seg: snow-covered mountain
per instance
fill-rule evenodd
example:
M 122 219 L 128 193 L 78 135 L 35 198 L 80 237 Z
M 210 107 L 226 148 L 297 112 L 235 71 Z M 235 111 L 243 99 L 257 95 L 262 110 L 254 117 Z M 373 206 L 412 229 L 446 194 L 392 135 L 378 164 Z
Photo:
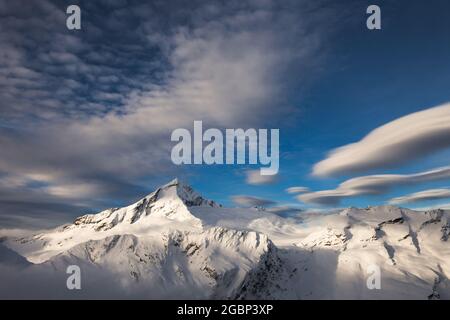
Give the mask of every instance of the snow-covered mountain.
M 132 234 L 138 236 L 153 234 L 158 234 L 162 231 L 171 230 L 201 230 L 201 221 L 190 212 L 189 207 L 200 207 L 215 208 L 220 206 L 214 202 L 204 199 L 189 186 L 181 183 L 175 179 L 132 205 L 121 208 L 112 208 L 96 214 L 84 215 L 74 220 L 72 224 L 64 225 L 54 230 L 29 237 L 21 238 L 14 242 L 8 242 L 10 247 L 26 257 L 33 263 L 38 263 L 46 261 L 50 258 L 88 240 L 99 240 L 112 235 Z
M 338 213 L 324 215 L 304 215 L 299 219 L 283 218 L 268 211 L 258 209 L 224 208 L 214 202 L 203 198 L 189 186 L 175 179 L 132 205 L 122 208 L 109 209 L 94 215 L 81 216 L 71 224 L 27 237 L 8 238 L 3 242 L 9 249 L 1 249 L 11 255 L 12 249 L 32 263 L 25 268 L 36 270 L 49 270 L 58 275 L 64 275 L 68 265 L 79 265 L 82 271 L 84 287 L 82 297 L 116 297 L 214 299 L 347 299 L 399 298 L 418 299 L 436 298 L 450 299 L 450 248 L 448 240 L 450 229 L 449 212 L 441 210 L 419 212 L 391 206 L 373 207 L 365 209 L 348 208 Z M 380 269 L 381 289 L 367 288 L 367 280 L 374 265 Z M 88 284 L 106 282 L 95 286 L 110 289 L 100 292 Z M 67 289 L 66 298 L 72 294 Z

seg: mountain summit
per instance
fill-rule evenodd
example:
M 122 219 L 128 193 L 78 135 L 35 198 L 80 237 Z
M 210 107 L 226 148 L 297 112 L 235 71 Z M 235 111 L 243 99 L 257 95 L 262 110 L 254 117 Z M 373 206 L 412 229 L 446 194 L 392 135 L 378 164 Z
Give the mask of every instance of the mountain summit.
M 194 191 L 192 187 L 182 182 L 177 178 L 176 178 L 165 185 L 159 188 L 149 196 L 151 196 L 156 193 L 157 194 L 161 192 L 166 193 L 174 192 L 183 202 L 188 207 L 198 206 L 221 207 L 213 201 L 205 199 L 201 195 Z
M 179 181 L 177 178 L 158 188 L 153 192 L 135 203 L 123 208 L 114 208 L 106 210 L 98 214 L 81 216 L 74 221 L 74 225 L 80 225 L 87 224 L 92 225 L 95 231 L 105 231 L 115 227 L 120 224 L 133 224 L 142 222 L 148 217 L 155 218 L 157 217 L 183 221 L 184 220 L 195 219 L 188 210 L 189 207 L 201 206 L 210 207 L 221 207 L 213 201 L 208 200 L 199 195 L 192 187 Z

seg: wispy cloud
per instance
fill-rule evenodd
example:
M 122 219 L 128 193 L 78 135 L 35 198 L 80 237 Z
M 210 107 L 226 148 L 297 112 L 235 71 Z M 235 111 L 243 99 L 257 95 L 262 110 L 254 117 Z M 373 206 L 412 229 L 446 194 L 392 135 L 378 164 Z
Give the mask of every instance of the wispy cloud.
M 307 187 L 295 186 L 294 187 L 290 187 L 285 190 L 287 193 L 292 194 L 306 193 L 310 191 L 311 190 Z
M 423 201 L 434 200 L 445 199 L 450 198 L 450 189 L 440 188 L 442 189 L 433 189 L 417 192 L 403 196 L 394 198 L 388 201 L 391 204 L 398 204 L 418 202 Z
M 439 203 L 441 204 L 436 204 L 428 206 L 414 207 L 410 207 L 413 209 L 419 211 L 424 211 L 433 210 L 437 209 L 450 210 L 450 203 Z
M 442 167 L 428 171 L 406 175 L 395 174 L 373 175 L 358 177 L 347 180 L 340 184 L 336 189 L 311 192 L 300 195 L 297 197 L 301 202 L 329 205 L 337 205 L 344 198 L 365 195 L 373 195 L 385 193 L 392 188 L 397 186 L 404 185 L 418 184 L 424 182 L 442 180 L 450 178 L 450 167 Z
M 301 208 L 289 206 L 280 205 L 278 206 L 273 206 L 266 209 L 266 211 L 280 216 L 283 217 L 294 218 L 298 218 L 300 214 L 304 213 L 304 210 Z
M 23 185 L 14 187 L 16 201 L 33 193 L 40 193 L 56 202 L 87 203 L 94 198 L 114 197 L 118 200 L 128 198 L 156 175 L 173 175 L 177 169 L 170 163 L 170 132 L 175 128 L 191 126 L 193 120 L 202 120 L 209 125 L 239 127 L 257 126 L 270 116 L 273 121 L 273 105 L 279 106 L 277 112 L 281 117 L 292 110 L 281 97 L 288 84 L 281 81 L 281 74 L 289 82 L 288 74 L 296 73 L 296 81 L 307 81 L 309 67 L 320 62 L 323 29 L 331 25 L 324 10 L 316 10 L 306 1 L 293 1 L 289 9 L 272 1 L 240 3 L 232 1 L 214 4 L 196 3 L 173 5 L 163 2 L 157 5 L 129 1 L 127 6 L 108 6 L 98 2 L 83 2 L 83 10 L 89 10 L 90 15 L 84 15 L 80 32 L 68 32 L 65 28 L 65 10 L 49 1 L 32 2 L 19 0 L 12 2 L 2 2 L 0 72 L 2 123 L 0 127 L 0 173 Z M 325 21 L 320 28 L 308 29 L 309 24 L 317 19 Z M 12 188 L 4 184 L 0 193 L 11 194 Z M 46 180 L 22 178 L 33 175 L 47 176 Z M 265 182 L 254 176 L 249 181 L 260 183 Z M 295 23 L 296 29 L 288 27 Z
M 330 152 L 327 158 L 316 164 L 313 169 L 313 174 L 317 176 L 325 176 L 359 172 L 367 170 L 397 166 L 420 158 L 450 146 L 450 103 L 413 113 L 388 123 L 372 131 L 360 141 L 336 149 Z
M 234 203 L 239 205 L 248 207 L 261 206 L 268 206 L 273 205 L 277 202 L 270 200 L 252 196 L 242 195 L 236 195 L 231 197 Z

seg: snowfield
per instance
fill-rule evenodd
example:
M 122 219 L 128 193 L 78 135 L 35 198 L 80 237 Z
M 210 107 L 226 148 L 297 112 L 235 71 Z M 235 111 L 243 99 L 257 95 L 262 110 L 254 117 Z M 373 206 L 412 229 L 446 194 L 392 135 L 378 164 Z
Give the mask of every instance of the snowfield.
M 205 199 L 188 186 L 175 179 L 132 205 L 122 208 L 109 209 L 94 215 L 81 216 L 72 223 L 41 233 L 24 237 L 4 237 L 0 249 L 1 298 L 59 298 L 230 299 L 450 299 L 450 249 L 449 242 L 450 226 L 449 211 L 439 210 L 421 212 L 390 206 L 369 207 L 365 209 L 349 208 L 335 214 L 304 216 L 301 220 L 281 217 L 261 209 L 224 208 L 213 201 Z M 71 291 L 66 288 L 66 268 L 70 265 L 79 265 L 82 273 L 82 289 Z M 380 269 L 381 288 L 370 290 L 366 284 L 374 265 Z

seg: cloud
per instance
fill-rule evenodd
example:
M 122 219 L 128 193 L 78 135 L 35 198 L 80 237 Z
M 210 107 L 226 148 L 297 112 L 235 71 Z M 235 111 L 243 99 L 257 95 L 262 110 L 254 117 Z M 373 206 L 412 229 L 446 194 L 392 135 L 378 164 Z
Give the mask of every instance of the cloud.
M 437 209 L 450 210 L 450 203 L 440 203 L 442 204 L 430 205 L 432 206 L 416 207 L 411 208 L 415 210 L 418 211 L 426 211 L 433 210 Z
M 289 206 L 273 206 L 271 207 L 266 209 L 266 211 L 277 215 L 282 217 L 289 218 L 294 218 L 299 217 L 297 216 L 305 211 L 303 209 Z
M 44 229 L 58 226 L 73 220 L 74 218 L 87 213 L 94 213 L 92 209 L 90 208 L 68 203 L 55 202 L 51 202 L 47 199 L 40 199 L 32 200 L 24 199 L 21 195 L 18 200 L 1 199 L 0 204 L 0 226 L 3 228 L 15 228 L 19 227 L 27 230 L 34 229 Z
M 420 158 L 446 148 L 450 147 L 450 103 L 413 113 L 390 122 L 372 131 L 360 141 L 336 149 L 330 152 L 327 158 L 316 164 L 313 169 L 313 174 L 317 176 L 326 176 L 358 172 L 374 169 L 397 166 Z
M 399 197 L 394 198 L 390 200 L 389 201 L 390 204 L 398 204 L 418 202 L 423 201 L 434 200 L 445 199 L 450 198 L 450 189 L 429 189 L 431 190 L 427 190 L 414 193 Z
M 298 196 L 297 199 L 303 202 L 327 205 L 337 205 L 344 198 L 365 195 L 374 195 L 386 193 L 390 189 L 397 186 L 404 185 L 418 184 L 424 182 L 441 180 L 450 178 L 450 167 L 448 166 L 423 172 L 406 175 L 395 174 L 373 175 L 358 177 L 347 180 L 340 184 L 337 189 L 319 191 L 306 193 Z
M 351 190 L 339 189 L 339 188 L 335 190 L 326 190 L 308 193 L 297 196 L 297 199 L 305 203 L 325 205 L 329 205 L 331 206 L 338 205 L 343 198 L 367 194 L 365 191 Z
M 285 190 L 287 193 L 292 194 L 305 193 L 310 191 L 311 190 L 307 187 L 295 186 L 294 187 L 290 187 Z
M 190 128 L 194 120 L 203 120 L 205 125 L 217 127 L 257 127 L 273 116 L 273 105 L 277 105 L 279 117 L 292 112 L 284 98 L 291 81 L 308 82 L 310 68 L 320 63 L 324 30 L 333 24 L 326 9 L 317 10 L 307 2 L 295 1 L 285 8 L 271 1 L 242 3 L 233 1 L 214 4 L 198 2 L 174 6 L 167 1 L 156 5 L 130 1 L 128 6 L 105 7 L 102 3 L 87 1 L 82 7 L 90 12 L 82 20 L 82 32 L 68 32 L 65 28 L 65 11 L 49 1 L 30 2 L 19 0 L 12 2 L 2 2 L 2 18 L 0 22 L 0 39 L 2 46 L 0 57 L 0 107 L 2 111 L 0 130 L 0 176 L 7 175 L 12 184 L 2 184 L 0 193 L 4 198 L 14 194 L 14 201 L 34 204 L 28 208 L 34 210 L 40 194 L 46 202 L 91 205 L 105 205 L 107 198 L 121 201 L 142 193 L 150 187 L 149 182 L 161 175 L 169 176 L 180 173 L 170 160 L 170 132 L 177 127 Z M 323 20 L 320 28 L 308 28 L 316 20 Z
M 262 175 L 260 174 L 260 170 L 250 170 L 246 172 L 246 183 L 253 185 L 259 185 L 270 184 L 275 183 L 278 179 L 278 175 Z
M 276 202 L 270 200 L 257 197 L 242 195 L 237 195 L 231 197 L 234 203 L 238 204 L 239 205 L 248 207 L 261 206 L 269 206 L 275 204 Z

